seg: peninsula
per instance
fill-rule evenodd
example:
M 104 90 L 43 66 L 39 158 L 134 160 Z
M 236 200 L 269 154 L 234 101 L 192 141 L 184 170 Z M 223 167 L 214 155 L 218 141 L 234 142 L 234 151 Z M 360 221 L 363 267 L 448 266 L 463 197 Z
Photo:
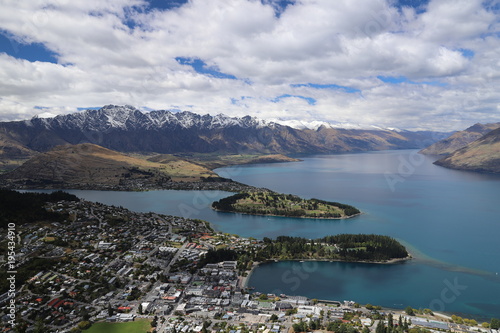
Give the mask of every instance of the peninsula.
M 359 215 L 361 212 L 356 208 L 352 206 L 335 202 L 330 202 L 317 199 L 304 199 L 291 194 L 284 194 L 268 191 L 260 192 L 241 192 L 212 203 L 212 208 L 219 211 L 231 212 L 255 215 L 263 215 L 308 218 L 337 219 L 348 218 Z

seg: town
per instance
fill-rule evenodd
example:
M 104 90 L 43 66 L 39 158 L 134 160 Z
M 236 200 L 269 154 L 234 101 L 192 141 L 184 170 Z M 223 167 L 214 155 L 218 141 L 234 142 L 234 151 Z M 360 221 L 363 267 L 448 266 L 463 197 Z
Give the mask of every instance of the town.
M 18 245 L 13 267 L 7 270 L 17 272 L 18 286 L 15 299 L 15 331 L 40 332 L 80 332 L 94 325 L 117 323 L 144 322 L 149 331 L 174 333 L 205 332 L 247 333 L 252 332 L 274 333 L 323 330 L 339 332 L 389 332 L 397 327 L 402 331 L 441 331 L 499 333 L 485 322 L 480 327 L 476 321 L 432 313 L 429 309 L 390 310 L 370 305 L 361 305 L 352 301 L 330 301 L 311 299 L 297 295 L 265 294 L 254 291 L 246 285 L 246 280 L 255 264 L 233 260 L 218 260 L 217 255 L 227 250 L 238 251 L 256 251 L 265 246 L 264 242 L 214 231 L 208 222 L 152 213 L 136 213 L 123 208 L 80 200 L 46 203 L 45 211 L 65 216 L 63 221 L 17 224 Z M 11 293 L 0 294 L 0 303 L 4 309 L 2 332 L 10 329 L 7 305 L 11 302 Z M 6 257 L 1 264 L 7 264 Z

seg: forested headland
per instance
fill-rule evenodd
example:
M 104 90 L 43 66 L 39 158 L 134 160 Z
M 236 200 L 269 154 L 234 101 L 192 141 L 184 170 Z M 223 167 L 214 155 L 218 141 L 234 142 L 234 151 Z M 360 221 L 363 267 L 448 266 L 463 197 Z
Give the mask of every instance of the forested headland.
M 290 217 L 313 218 L 338 219 L 352 217 L 361 213 L 358 209 L 352 206 L 336 202 L 331 202 L 318 199 L 304 199 L 292 194 L 282 194 L 268 191 L 270 192 L 245 192 L 236 194 L 219 200 L 212 204 L 212 208 L 219 211 L 232 212 L 255 215 L 266 215 Z
M 332 259 L 348 261 L 387 261 L 393 259 L 398 259 L 407 258 L 409 255 L 405 247 L 393 238 L 386 236 L 370 234 L 339 234 L 341 235 L 327 236 L 322 238 L 311 240 L 299 237 L 279 236 L 274 240 L 267 238 L 263 238 L 266 245 L 259 254 L 266 259 Z
M 25 192 L 23 193 L 7 189 L 0 189 L 0 228 L 6 228 L 8 223 L 19 223 L 21 224 L 29 222 L 48 221 L 54 222 L 64 220 L 65 217 L 57 213 L 47 211 L 43 206 L 48 202 L 57 202 L 62 200 L 71 201 L 78 201 L 79 199 L 74 195 L 61 191 L 57 191 L 50 193 L 39 193 Z
M 236 250 L 224 248 L 215 250 L 211 250 L 200 260 L 199 264 L 201 267 L 208 263 L 229 260 L 237 260 L 239 268 L 243 270 L 251 266 L 252 262 L 261 262 L 271 260 L 333 260 L 355 262 L 385 262 L 396 259 L 408 259 L 411 257 L 403 245 L 393 238 L 386 236 L 370 234 L 341 234 L 312 240 L 300 237 L 278 236 L 276 239 L 264 238 L 261 247 L 256 250 Z

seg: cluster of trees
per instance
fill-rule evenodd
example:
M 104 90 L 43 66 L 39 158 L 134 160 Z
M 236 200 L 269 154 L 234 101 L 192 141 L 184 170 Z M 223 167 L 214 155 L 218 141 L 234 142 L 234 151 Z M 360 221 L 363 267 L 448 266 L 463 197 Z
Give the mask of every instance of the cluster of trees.
M 318 330 L 322 328 L 320 323 L 319 320 L 312 320 L 307 323 L 303 321 L 301 321 L 298 323 L 293 324 L 293 328 L 295 332 L 308 332 Z M 358 331 L 354 329 L 350 331 L 346 331 L 346 333 L 358 333 Z M 350 328 L 354 328 L 350 325 L 349 326 Z M 339 331 L 334 331 L 337 332 Z
M 476 326 L 478 325 L 477 321 L 473 319 L 469 319 L 460 317 L 461 316 L 452 315 L 450 320 L 454 323 L 459 324 L 464 324 L 470 326 Z M 492 318 L 490 322 L 484 322 L 480 325 L 484 328 L 488 328 L 495 329 L 497 330 L 500 329 L 500 319 L 496 318 Z
M 339 234 L 341 235 L 327 236 L 317 241 L 328 244 L 336 244 L 339 248 L 339 254 L 341 258 L 348 260 L 348 259 L 361 260 L 386 260 L 394 258 L 405 258 L 409 255 L 405 247 L 392 237 L 380 235 L 368 234 Z
M 224 261 L 233 261 L 238 260 L 238 259 L 241 254 L 242 253 L 238 253 L 235 251 L 230 249 L 223 248 L 221 249 L 212 250 L 211 248 L 199 261 L 198 264 L 199 267 L 203 267 L 207 264 L 212 263 L 216 263 Z
M 20 288 L 26 281 L 37 273 L 43 270 L 47 269 L 47 267 L 53 267 L 58 264 L 59 261 L 54 259 L 39 258 L 35 258 L 20 266 L 22 267 L 17 268 L 16 283 L 16 288 Z M 9 288 L 9 280 L 7 280 L 8 275 L 6 270 L 2 270 L 0 273 L 0 294 L 7 292 Z
M 319 239 L 311 240 L 299 237 L 280 236 L 273 240 L 264 237 L 264 242 L 266 246 L 257 252 L 257 260 L 276 258 L 289 259 L 312 258 L 320 258 L 350 260 L 356 261 L 365 260 L 376 261 L 407 257 L 408 253 L 404 247 L 394 239 L 387 236 L 358 234 L 360 235 L 342 234 L 341 235 L 329 236 Z
M 405 317 L 404 321 L 400 315 L 397 323 L 394 322 L 394 319 L 392 314 L 388 314 L 387 317 L 387 326 L 383 320 L 379 321 L 376 327 L 375 333 L 398 333 L 409 332 L 409 326 L 411 323 L 406 320 L 406 318 Z M 423 331 L 418 331 L 421 332 L 431 332 L 427 330 L 421 330 Z
M 225 249 L 209 250 L 205 256 L 198 262 L 198 267 L 202 267 L 208 263 L 214 263 L 224 261 L 238 261 L 238 268 L 243 271 L 247 268 L 250 263 L 254 261 L 263 261 L 276 258 L 283 259 L 311 259 L 316 258 L 348 260 L 358 261 L 363 260 L 375 261 L 406 257 L 408 254 L 403 246 L 395 240 L 387 236 L 373 235 L 357 235 L 341 234 L 343 235 L 329 236 L 319 239 L 311 240 L 301 237 L 279 236 L 274 240 L 266 237 L 263 239 L 264 245 L 258 249 L 242 250 L 236 251 L 229 249 Z M 348 247 L 364 247 L 364 249 L 351 249 Z
M 356 215 L 361 213 L 358 209 L 354 207 L 349 205 L 336 202 L 330 202 L 314 198 L 310 200 L 319 204 L 330 205 L 337 207 L 343 210 L 346 216 L 351 216 Z
M 337 333 L 370 333 L 370 329 L 366 326 L 358 327 L 350 323 L 345 323 L 340 320 L 330 322 L 323 327 L 319 321 L 312 320 L 308 323 L 302 321 L 293 325 L 294 332 L 305 332 L 323 329 Z M 405 332 L 416 333 L 430 333 L 430 331 L 422 329 L 409 329 L 410 323 L 400 317 L 396 323 L 391 313 L 387 317 L 387 326 L 383 318 L 380 320 L 376 327 L 375 333 L 401 333 Z M 351 318 L 343 318 L 350 321 L 355 314 L 351 313 Z
M 43 207 L 47 202 L 55 202 L 63 200 L 72 201 L 79 201 L 79 199 L 75 196 L 62 191 L 58 191 L 50 193 L 23 193 L 6 189 L 0 189 L 0 228 L 7 228 L 8 223 L 18 223 L 23 224 L 29 222 L 35 222 L 48 220 L 53 221 L 62 221 L 65 217 L 60 214 L 46 211 Z
M 274 215 L 291 217 L 334 218 L 339 218 L 343 216 L 351 216 L 361 213 L 355 207 L 335 202 L 330 202 L 317 199 L 311 199 L 307 200 L 291 194 L 281 194 L 273 192 L 246 192 L 239 193 L 229 197 L 223 198 L 213 203 L 212 207 L 217 210 L 250 214 Z M 245 200 L 251 201 L 249 203 L 241 203 Z
M 229 212 L 235 211 L 233 205 L 239 201 L 240 200 L 248 198 L 250 194 L 248 193 L 238 193 L 231 196 L 224 198 L 221 199 L 212 203 L 212 207 L 215 209 L 225 211 L 231 211 Z

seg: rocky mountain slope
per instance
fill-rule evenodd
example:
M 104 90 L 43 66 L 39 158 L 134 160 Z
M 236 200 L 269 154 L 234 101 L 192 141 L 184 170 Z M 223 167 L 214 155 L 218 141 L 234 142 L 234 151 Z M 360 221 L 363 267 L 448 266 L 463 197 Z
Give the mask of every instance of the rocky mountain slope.
M 479 139 L 456 151 L 450 155 L 435 162 L 435 164 L 449 168 L 481 172 L 500 173 L 500 128 L 499 128 L 490 132 Z
M 89 110 L 66 115 L 60 115 L 53 118 L 34 118 L 30 120 L 0 123 L 0 132 L 1 138 L 22 147 L 27 155 L 45 152 L 58 145 L 67 144 L 93 143 L 116 151 L 127 152 L 184 153 L 182 152 L 248 154 L 333 153 L 338 152 L 392 149 L 421 148 L 444 137 L 443 133 L 397 131 L 393 130 L 382 130 L 341 129 L 324 126 L 314 129 L 298 129 L 248 116 L 240 118 L 226 116 L 221 114 L 214 116 L 197 114 L 189 112 L 174 112 L 165 110 L 142 112 L 132 106 L 117 106 L 109 105 L 97 110 Z M 5 160 L 12 156 L 5 150 L 0 159 Z M 430 138 L 437 138 L 430 142 Z
M 478 123 L 462 131 L 456 132 L 449 137 L 445 139 L 441 140 L 426 148 L 420 151 L 420 153 L 432 155 L 445 155 L 453 153 L 457 150 L 466 146 L 470 143 L 482 137 L 482 136 L 495 129 L 500 128 L 500 123 L 482 124 Z

